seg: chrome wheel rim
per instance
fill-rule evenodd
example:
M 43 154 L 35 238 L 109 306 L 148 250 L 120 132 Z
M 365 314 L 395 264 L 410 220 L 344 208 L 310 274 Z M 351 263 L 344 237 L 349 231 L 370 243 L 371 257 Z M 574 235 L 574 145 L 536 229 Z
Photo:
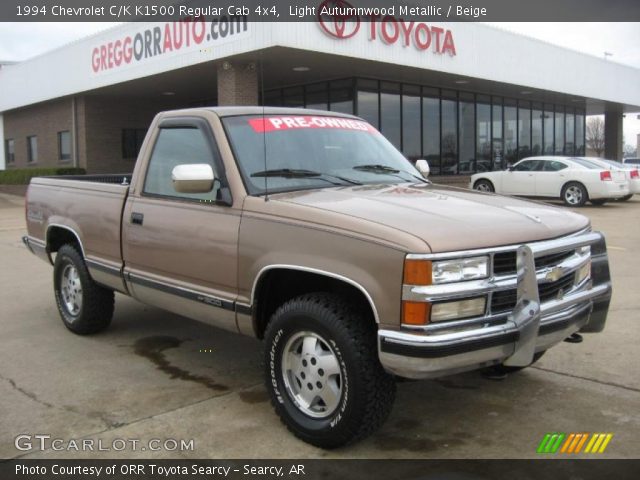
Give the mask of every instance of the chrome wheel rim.
M 300 411 L 313 418 L 325 418 L 329 416 L 337 409 L 341 399 L 343 382 L 342 373 L 338 359 L 334 351 L 325 339 L 313 332 L 306 331 L 297 333 L 290 338 L 285 346 L 282 359 L 282 373 L 286 390 L 288 394 Z
M 480 183 L 476 185 L 476 189 L 477 191 L 486 192 L 491 192 L 491 189 L 487 183 Z
M 82 287 L 78 272 L 75 266 L 68 264 L 63 268 L 61 279 L 61 294 L 64 305 L 69 314 L 75 316 L 80 312 L 82 305 Z
M 576 186 L 569 186 L 565 192 L 565 199 L 569 204 L 574 205 L 578 204 L 582 201 L 583 195 L 582 189 Z

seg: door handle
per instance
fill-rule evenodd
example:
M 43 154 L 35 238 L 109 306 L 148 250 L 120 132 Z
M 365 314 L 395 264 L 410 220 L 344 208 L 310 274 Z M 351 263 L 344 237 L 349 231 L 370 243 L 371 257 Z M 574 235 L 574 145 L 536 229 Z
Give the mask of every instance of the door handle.
M 142 225 L 144 216 L 142 213 L 132 212 L 131 217 L 131 223 L 137 225 Z

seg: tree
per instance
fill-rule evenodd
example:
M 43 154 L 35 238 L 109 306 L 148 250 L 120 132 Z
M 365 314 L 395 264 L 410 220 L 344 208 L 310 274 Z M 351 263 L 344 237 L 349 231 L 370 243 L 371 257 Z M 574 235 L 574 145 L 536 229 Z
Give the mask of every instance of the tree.
M 637 151 L 635 147 L 629 144 L 625 144 L 623 150 L 623 156 L 626 158 L 632 158 L 636 156 L 637 155 Z
M 605 147 L 605 129 L 604 120 L 600 117 L 592 117 L 587 120 L 586 127 L 586 141 L 587 147 L 599 157 L 604 153 Z

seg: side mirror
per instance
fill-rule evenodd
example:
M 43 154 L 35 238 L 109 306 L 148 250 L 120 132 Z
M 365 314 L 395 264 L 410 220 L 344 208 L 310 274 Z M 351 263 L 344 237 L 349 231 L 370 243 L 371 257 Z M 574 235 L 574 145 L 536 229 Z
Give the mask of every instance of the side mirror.
M 510 163 L 508 163 L 506 167 L 506 170 L 511 172 L 512 170 L 513 172 L 513 165 Z
M 430 168 L 428 162 L 424 159 L 420 159 L 416 161 L 415 166 L 416 168 L 424 178 L 428 177 L 430 173 Z
M 209 192 L 213 189 L 215 178 L 212 167 L 208 164 L 182 164 L 173 168 L 172 173 L 172 177 L 173 187 L 176 192 L 183 193 L 205 193 Z

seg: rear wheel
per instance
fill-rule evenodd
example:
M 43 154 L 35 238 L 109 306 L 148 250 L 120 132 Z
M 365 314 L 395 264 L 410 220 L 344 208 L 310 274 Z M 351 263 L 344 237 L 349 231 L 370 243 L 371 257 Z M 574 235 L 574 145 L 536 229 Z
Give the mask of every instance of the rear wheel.
M 82 335 L 96 333 L 108 327 L 111 321 L 114 309 L 114 292 L 96 284 L 90 276 L 85 263 L 81 255 L 73 245 L 63 245 L 57 253 L 54 268 L 54 293 L 59 313 L 65 326 L 74 333 Z
M 321 448 L 335 448 L 365 437 L 381 426 L 391 410 L 395 394 L 395 383 L 392 377 L 383 370 L 377 355 L 375 327 L 364 313 L 339 296 L 325 293 L 301 295 L 285 303 L 273 315 L 265 333 L 265 381 L 275 410 L 289 430 L 302 440 Z
M 581 207 L 587 202 L 588 198 L 588 194 L 586 188 L 581 184 L 577 182 L 570 182 L 563 187 L 561 194 L 561 199 L 567 206 L 576 207 Z
M 494 192 L 495 190 L 494 186 L 493 185 L 490 181 L 483 179 L 482 179 L 475 182 L 474 187 L 475 190 L 483 192 Z
M 590 200 L 590 203 L 596 206 L 601 206 L 607 203 L 608 200 L 606 199 L 594 199 Z

